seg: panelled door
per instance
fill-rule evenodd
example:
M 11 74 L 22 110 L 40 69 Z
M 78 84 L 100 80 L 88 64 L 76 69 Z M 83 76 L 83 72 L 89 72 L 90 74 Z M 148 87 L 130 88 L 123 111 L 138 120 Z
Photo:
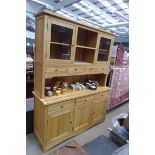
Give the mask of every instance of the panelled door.
M 71 107 L 71 109 L 66 109 L 62 110 L 64 109 L 58 111 L 52 112 L 48 114 L 47 131 L 47 141 L 48 143 L 53 142 L 57 142 L 61 141 L 69 136 L 69 135 L 72 131 L 73 125 L 73 117 L 74 111 Z
M 105 113 L 106 112 L 105 107 L 105 101 L 100 101 L 102 102 L 95 102 L 93 106 L 94 107 L 93 110 L 93 122 L 98 122 L 100 120 L 104 119 Z
M 75 132 L 82 131 L 87 128 L 88 128 L 89 125 L 91 121 L 91 116 L 90 118 L 92 111 L 92 104 L 94 103 L 90 102 L 88 103 L 84 103 L 76 106 L 75 110 L 74 125 L 74 130 Z
M 49 18 L 48 20 L 47 37 L 47 51 L 46 60 L 49 62 L 69 63 L 72 63 L 74 58 L 75 48 L 75 36 L 76 26 L 70 23 L 53 18 Z
M 111 55 L 110 53 L 112 48 L 113 42 L 113 40 L 108 36 L 100 34 L 99 37 L 98 41 L 97 50 L 96 63 L 98 63 L 107 64 L 107 63 L 110 59 Z

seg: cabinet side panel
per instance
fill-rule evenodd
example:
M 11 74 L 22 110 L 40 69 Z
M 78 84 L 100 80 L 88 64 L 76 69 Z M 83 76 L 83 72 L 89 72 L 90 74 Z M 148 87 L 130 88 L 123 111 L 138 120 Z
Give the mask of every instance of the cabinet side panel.
M 34 61 L 34 90 L 37 95 L 41 97 L 43 97 L 42 87 L 43 81 L 43 75 L 42 77 L 43 73 L 43 37 L 44 33 L 43 29 L 44 29 L 43 17 L 39 17 L 41 18 L 36 19 L 35 24 L 36 28 L 35 29 L 35 44 Z
M 44 130 L 45 114 L 45 108 L 42 102 L 36 97 L 35 96 L 34 109 L 34 130 L 35 134 L 42 145 L 44 142 L 44 136 L 45 138 L 44 134 Z

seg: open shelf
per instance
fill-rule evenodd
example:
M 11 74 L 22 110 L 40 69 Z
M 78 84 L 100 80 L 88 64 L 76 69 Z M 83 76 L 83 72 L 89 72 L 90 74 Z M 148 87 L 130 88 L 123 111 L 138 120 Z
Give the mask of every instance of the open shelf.
M 66 92 L 65 94 L 62 94 L 58 96 L 50 96 L 52 97 L 45 96 L 45 98 L 41 100 L 47 101 L 43 103 L 47 105 L 50 104 L 54 104 L 54 103 L 63 101 L 77 98 L 84 96 L 90 95 L 105 91 L 109 90 L 111 89 L 105 86 L 98 86 L 97 90 L 91 90 L 86 88 L 86 89 L 82 91 L 77 91 L 79 90 L 73 91 L 73 90 L 69 88 Z
M 72 46 L 69 44 L 62 43 L 54 42 L 49 42 L 52 44 L 62 45 L 67 46 Z
M 50 46 L 50 58 L 53 59 L 69 60 L 70 60 L 71 52 L 71 46 L 68 46 L 60 44 L 61 45 L 57 44 L 53 44 L 53 42 Z
M 77 44 L 78 45 L 87 47 L 91 47 L 96 48 L 96 45 L 98 33 L 96 32 L 95 32 L 85 29 L 79 27 L 78 29 Z
M 76 64 L 80 65 L 81 64 L 82 65 L 91 64 L 91 63 L 80 61 L 75 61 L 74 64 Z
M 95 54 L 95 50 L 93 49 L 81 48 L 77 47 L 76 49 L 75 58 L 75 62 L 79 62 L 80 64 L 80 62 L 85 63 L 93 63 Z
M 81 46 L 77 45 L 76 47 L 80 48 L 91 49 L 95 50 L 96 48 L 89 47 L 83 46 Z
M 45 84 L 46 86 L 51 85 L 57 81 L 64 81 L 70 84 L 76 82 L 84 83 L 88 80 L 93 80 L 98 81 L 99 85 L 104 86 L 106 78 L 104 77 L 106 77 L 105 74 L 101 73 L 103 74 L 93 74 L 81 75 L 65 76 L 60 76 L 46 79 L 45 82 Z
M 72 44 L 72 41 L 73 29 L 72 29 L 58 25 L 54 24 L 52 24 L 51 29 L 51 42 L 55 42 L 67 44 Z
M 45 79 L 45 86 L 52 86 L 52 84 L 58 81 L 63 82 L 67 82 L 69 84 L 73 84 L 71 83 L 78 82 L 83 84 L 88 80 L 93 80 L 98 81 L 99 85 L 97 88 L 97 90 L 91 90 L 87 88 L 84 90 L 80 91 L 76 90 L 74 91 L 69 87 L 65 93 L 66 94 L 61 94 L 58 96 L 55 95 L 50 97 L 46 96 L 45 95 L 45 99 L 49 99 L 51 104 L 52 101 L 53 103 L 57 101 L 61 101 L 59 100 L 64 99 L 66 100 L 66 98 L 70 99 L 71 98 L 75 98 L 75 95 L 78 99 L 78 97 L 87 95 L 95 93 L 102 91 L 106 89 L 108 90 L 110 89 L 105 86 L 106 76 L 105 74 L 91 74 L 89 75 L 82 75 L 66 76 L 62 76 L 56 77 Z

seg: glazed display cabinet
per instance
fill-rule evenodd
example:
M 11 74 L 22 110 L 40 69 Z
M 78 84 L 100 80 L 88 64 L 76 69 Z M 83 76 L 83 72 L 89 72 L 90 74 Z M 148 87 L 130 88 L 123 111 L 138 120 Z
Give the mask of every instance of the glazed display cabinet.
M 104 121 L 110 92 L 110 88 L 106 86 L 107 74 L 108 76 L 111 53 L 111 49 L 114 41 L 114 35 L 103 30 L 84 25 L 80 22 L 76 22 L 69 19 L 48 11 L 42 11 L 35 15 L 35 42 L 34 65 L 34 91 L 33 93 L 35 98 L 34 113 L 34 132 L 44 151 L 48 150 L 57 144 L 88 129 L 96 124 Z M 92 90 L 84 86 L 84 90 L 74 90 L 69 86 L 65 89 L 65 93 L 61 94 L 54 94 L 49 97 L 46 93 L 46 88 L 49 86 L 53 86 L 54 83 L 65 82 L 70 85 L 75 82 L 79 83 L 84 85 L 87 80 L 97 81 L 97 89 Z

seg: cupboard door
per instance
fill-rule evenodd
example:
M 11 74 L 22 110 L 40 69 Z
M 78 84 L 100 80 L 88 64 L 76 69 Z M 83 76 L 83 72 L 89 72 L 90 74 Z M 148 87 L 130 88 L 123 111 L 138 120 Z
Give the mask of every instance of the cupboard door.
M 47 42 L 47 59 L 50 61 L 55 62 L 66 63 L 73 62 L 73 54 L 75 49 L 74 45 L 75 45 L 74 41 L 75 35 L 75 25 L 71 24 L 68 23 L 60 20 L 52 19 L 48 19 L 48 26 L 47 37 L 48 35 Z
M 50 143 L 56 143 L 61 141 L 68 137 L 72 131 L 73 123 L 73 109 L 65 109 L 63 110 L 62 108 L 62 110 L 49 113 L 48 115 L 47 130 L 47 142 Z
M 88 128 L 88 127 L 90 123 L 90 116 L 92 108 L 92 104 L 91 102 L 89 103 L 81 104 L 77 106 L 76 106 L 75 110 L 74 125 L 74 130 L 75 132 L 82 131 L 87 128 Z
M 93 110 L 94 108 L 93 115 L 93 122 L 96 122 L 100 120 L 104 119 L 105 113 L 105 101 L 101 101 L 103 102 L 98 102 L 94 103 L 94 106 Z
M 97 52 L 97 62 L 100 63 L 105 63 L 109 61 L 109 57 L 111 49 L 113 43 L 112 39 L 106 36 L 102 35 L 100 35 L 99 40 Z

